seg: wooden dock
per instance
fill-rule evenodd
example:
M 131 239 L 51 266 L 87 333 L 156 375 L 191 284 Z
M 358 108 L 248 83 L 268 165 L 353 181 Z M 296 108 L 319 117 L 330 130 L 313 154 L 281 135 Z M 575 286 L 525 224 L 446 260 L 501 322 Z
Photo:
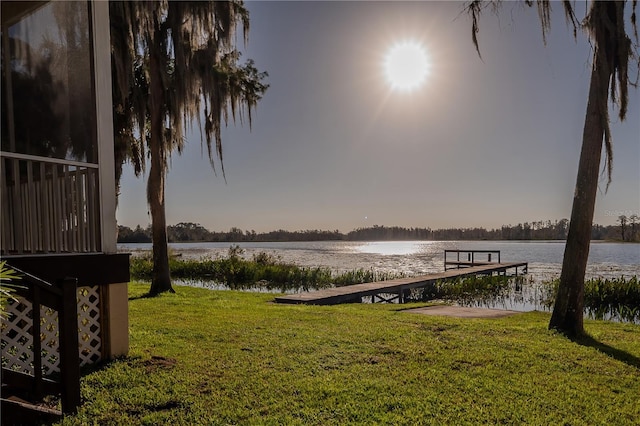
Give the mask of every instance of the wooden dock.
M 363 297 L 371 297 L 372 302 L 394 302 L 403 303 L 412 289 L 429 286 L 440 280 L 456 279 L 462 277 L 480 275 L 491 275 L 495 274 L 506 275 L 508 271 L 513 270 L 517 276 L 518 272 L 527 274 L 528 262 L 492 263 L 481 261 L 476 262 L 474 257 L 474 261 L 461 260 L 457 262 L 451 261 L 446 263 L 446 267 L 456 266 L 456 269 L 449 269 L 439 273 L 409 278 L 403 278 L 391 280 L 358 284 L 282 296 L 274 298 L 277 303 L 300 304 L 331 305 L 345 303 L 361 303 Z

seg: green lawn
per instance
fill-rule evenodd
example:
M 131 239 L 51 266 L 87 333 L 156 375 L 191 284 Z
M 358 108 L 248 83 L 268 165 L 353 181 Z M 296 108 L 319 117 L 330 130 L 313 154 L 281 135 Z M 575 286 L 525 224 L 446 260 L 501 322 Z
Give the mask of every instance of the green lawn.
M 501 319 L 462 319 L 424 316 L 401 311 L 410 305 L 343 305 L 326 307 L 278 305 L 270 303 L 274 295 L 175 287 L 178 293 L 140 299 L 149 285 L 130 284 L 130 356 L 113 362 L 82 377 L 83 405 L 76 416 L 66 418 L 63 424 L 319 424 L 515 424 L 628 425 L 640 423 L 640 326 L 587 320 L 586 327 L 594 340 L 578 344 L 547 330 L 548 313 L 527 313 Z

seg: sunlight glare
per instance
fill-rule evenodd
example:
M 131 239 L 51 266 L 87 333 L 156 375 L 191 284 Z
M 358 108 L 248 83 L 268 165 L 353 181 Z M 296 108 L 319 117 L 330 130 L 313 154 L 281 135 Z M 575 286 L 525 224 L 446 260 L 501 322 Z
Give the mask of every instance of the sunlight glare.
M 386 56 L 384 64 L 385 72 L 387 79 L 392 88 L 403 91 L 411 91 L 421 86 L 424 82 L 429 72 L 430 65 L 425 50 L 421 44 L 411 41 L 408 41 L 394 45 L 389 51 Z

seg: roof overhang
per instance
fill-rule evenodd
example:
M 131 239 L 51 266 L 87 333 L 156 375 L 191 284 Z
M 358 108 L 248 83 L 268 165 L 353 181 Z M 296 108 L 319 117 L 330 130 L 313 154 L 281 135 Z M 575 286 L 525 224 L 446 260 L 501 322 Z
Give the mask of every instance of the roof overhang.
M 1 8 L 0 11 L 1 21 L 3 26 L 12 24 L 16 22 L 26 15 L 46 4 L 49 1 L 0 1 Z

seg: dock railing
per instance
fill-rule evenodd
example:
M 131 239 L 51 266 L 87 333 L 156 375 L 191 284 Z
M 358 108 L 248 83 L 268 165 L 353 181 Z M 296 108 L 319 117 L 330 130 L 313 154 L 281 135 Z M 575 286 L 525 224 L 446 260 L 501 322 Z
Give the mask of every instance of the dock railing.
M 458 269 L 466 267 L 479 266 L 494 263 L 501 263 L 500 250 L 456 250 L 452 249 L 444 251 L 444 267 L 445 271 L 449 269 Z

